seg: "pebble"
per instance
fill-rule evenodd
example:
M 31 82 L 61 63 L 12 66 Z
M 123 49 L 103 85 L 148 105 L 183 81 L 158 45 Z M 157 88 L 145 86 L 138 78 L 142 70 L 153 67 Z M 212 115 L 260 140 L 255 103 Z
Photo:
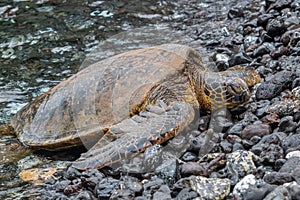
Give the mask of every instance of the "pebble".
M 298 101 L 276 101 L 266 108 L 266 112 L 269 113 L 274 113 L 278 115 L 279 116 L 284 116 L 291 115 L 299 111 L 300 108 L 299 103 Z
M 276 188 L 265 197 L 264 200 L 273 200 L 277 199 L 284 200 L 290 200 L 291 198 L 291 196 L 287 188 L 283 186 L 279 186 Z
M 284 90 L 284 89 L 289 87 L 289 85 L 291 85 L 293 78 L 293 73 L 289 71 L 284 70 L 284 71 L 277 72 L 270 80 L 264 82 L 258 86 L 256 93 L 256 98 L 259 100 L 266 99 L 270 99 L 274 97 Z
M 285 28 L 283 19 L 277 18 L 269 20 L 267 25 L 266 28 L 267 34 L 271 36 L 272 37 L 274 37 L 280 35 L 285 32 L 286 26 Z
M 248 174 L 252 172 L 256 169 L 256 167 L 253 161 L 253 157 L 254 155 L 252 152 L 243 150 L 238 150 L 234 152 L 227 155 L 227 157 L 226 168 L 230 168 L 231 172 L 233 176 L 236 174 L 240 177 L 243 177 Z
M 194 199 L 199 195 L 190 188 L 183 188 L 178 194 L 175 199 L 176 200 L 187 200 Z
M 296 150 L 300 150 L 300 145 L 299 147 L 300 141 L 300 134 L 292 134 L 285 138 L 285 139 L 282 144 L 283 149 L 288 153 Z
M 105 178 L 104 178 L 98 183 L 97 184 L 95 188 L 95 193 L 98 199 L 99 198 L 109 198 L 115 191 L 116 190 L 119 183 L 119 180 L 109 177 Z
M 291 116 L 287 116 L 283 117 L 280 121 L 279 126 L 279 130 L 277 131 L 289 133 L 295 131 L 298 125 L 296 121 L 295 123 L 293 120 L 293 117 Z
M 276 134 L 272 133 L 274 134 L 264 136 L 259 143 L 258 143 L 251 148 L 250 151 L 257 155 L 266 163 L 274 163 L 276 160 L 284 157 L 284 151 L 282 147 L 281 148 L 281 143 L 280 136 Z
M 250 139 L 254 136 L 257 136 L 262 137 L 266 135 L 269 135 L 271 132 L 272 131 L 269 125 L 265 124 L 252 124 L 254 125 L 249 125 L 244 128 L 241 133 L 240 136 L 242 139 Z
M 232 127 L 231 126 L 227 132 L 229 134 L 239 135 L 243 129 L 244 126 L 243 125 L 241 122 L 237 122 L 239 123 L 235 123 Z
M 300 158 L 298 157 L 292 157 L 288 159 L 280 169 L 279 172 L 286 173 L 292 173 L 294 169 L 295 169 L 300 166 Z
M 114 191 L 110 197 L 109 198 L 109 199 L 114 200 L 133 200 L 135 196 L 134 192 L 130 190 L 126 189 L 122 189 Z
M 160 199 L 170 200 L 172 199 L 170 194 L 170 190 L 168 186 L 166 185 L 162 185 L 153 195 L 153 200 L 162 200 Z
M 267 124 L 273 129 L 277 127 L 280 121 L 279 115 L 276 113 L 271 113 L 262 118 L 263 123 L 266 124 Z
M 270 172 L 272 173 L 267 173 L 263 178 L 263 179 L 266 183 L 280 185 L 284 184 L 284 183 L 293 181 L 293 179 L 291 173 L 283 172 Z
M 242 64 L 250 63 L 252 60 L 247 54 L 240 52 L 236 54 L 227 62 L 229 62 L 229 66 L 241 65 Z
M 152 179 L 145 183 L 144 182 L 143 189 L 144 189 L 142 195 L 145 197 L 150 198 L 152 197 L 152 193 L 153 195 L 161 186 L 162 185 L 164 184 L 164 181 L 161 179 L 154 176 L 154 177 L 150 178 Z
M 275 46 L 271 43 L 267 42 L 265 42 L 262 44 L 257 48 L 253 51 L 253 55 L 254 57 L 258 57 L 264 55 L 264 54 L 268 54 L 273 51 L 275 50 Z
M 171 186 L 178 180 L 179 176 L 179 172 L 178 163 L 177 159 L 171 159 L 164 162 L 159 166 L 155 169 L 155 174 L 159 177 L 164 180 L 164 181 L 167 185 Z
M 288 189 L 291 196 L 291 199 L 294 200 L 298 200 L 300 196 L 300 187 L 299 183 L 293 182 L 292 183 L 288 183 L 284 185 L 288 188 Z
M 228 195 L 230 191 L 230 186 L 231 182 L 229 179 L 225 178 L 224 179 L 218 178 L 208 178 L 201 176 L 191 176 L 180 180 L 180 183 L 176 183 L 184 186 L 192 188 L 193 190 L 197 192 L 201 199 L 220 200 L 225 199 Z
M 286 159 L 288 159 L 292 157 L 300 157 L 300 151 L 298 150 L 294 151 L 292 151 L 288 153 L 287 152 Z
M 188 163 L 184 163 L 181 167 L 181 175 L 185 177 L 187 176 L 194 175 L 203 175 L 204 173 L 204 167 L 199 164 L 200 163 L 194 162 L 186 162 Z
M 235 198 L 238 199 L 260 200 L 264 198 L 268 193 L 272 191 L 275 186 L 273 186 L 264 182 L 264 181 L 260 179 L 256 179 L 254 175 L 252 174 L 250 174 L 246 176 L 235 185 L 232 193 Z

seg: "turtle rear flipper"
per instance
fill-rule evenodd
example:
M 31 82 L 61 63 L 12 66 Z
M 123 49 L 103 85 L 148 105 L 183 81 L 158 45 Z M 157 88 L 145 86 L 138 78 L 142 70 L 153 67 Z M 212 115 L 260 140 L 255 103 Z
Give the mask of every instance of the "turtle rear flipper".
M 191 123 L 194 117 L 194 110 L 191 105 L 181 102 L 175 102 L 177 103 L 172 103 L 168 106 L 160 105 L 151 105 L 147 106 L 146 111 L 142 111 L 140 115 L 136 115 L 111 127 L 107 134 L 100 139 L 87 153 L 82 154 L 80 158 L 72 164 L 74 167 L 79 169 L 96 168 L 101 168 L 125 159 L 129 159 L 139 153 L 144 151 L 147 148 L 156 144 L 160 144 L 168 140 L 177 134 L 189 124 Z M 118 135 L 114 141 L 107 143 L 107 142 L 113 135 Z M 102 144 L 106 142 L 106 146 Z M 118 133 L 113 133 L 114 131 Z

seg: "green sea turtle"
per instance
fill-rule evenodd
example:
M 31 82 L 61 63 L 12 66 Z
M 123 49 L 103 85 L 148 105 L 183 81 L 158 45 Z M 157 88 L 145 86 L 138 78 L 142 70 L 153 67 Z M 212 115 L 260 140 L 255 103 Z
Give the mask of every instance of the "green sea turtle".
M 165 44 L 163 45 L 129 51 L 103 60 L 91 65 L 57 85 L 48 92 L 38 97 L 19 111 L 11 120 L 9 124 L 14 130 L 21 143 L 29 147 L 53 150 L 59 150 L 75 146 L 84 145 L 91 148 L 72 164 L 79 169 L 100 168 L 131 157 L 153 145 L 163 143 L 176 135 L 193 121 L 196 109 L 202 108 L 208 110 L 226 106 L 230 108 L 249 100 L 249 87 L 260 81 L 259 75 L 252 69 L 235 67 L 223 72 L 211 72 L 203 65 L 200 55 L 193 49 L 187 46 L 175 44 Z

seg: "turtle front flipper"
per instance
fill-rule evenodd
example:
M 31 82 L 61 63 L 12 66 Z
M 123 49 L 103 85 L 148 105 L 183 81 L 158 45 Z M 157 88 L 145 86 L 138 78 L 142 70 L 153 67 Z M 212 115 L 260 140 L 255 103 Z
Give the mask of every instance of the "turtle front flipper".
M 160 102 L 159 105 L 149 105 L 146 107 L 146 111 L 142 111 L 141 113 L 123 121 L 122 122 L 111 127 L 107 134 L 103 137 L 87 152 L 81 155 L 79 159 L 73 163 L 74 167 L 82 170 L 90 168 L 101 168 L 125 159 L 129 159 L 139 153 L 144 151 L 147 148 L 155 144 L 160 144 L 168 140 L 177 134 L 189 124 L 191 123 L 194 118 L 194 108 L 190 105 L 183 102 L 174 102 L 167 106 L 163 103 Z M 107 140 L 113 136 L 111 135 L 120 135 L 113 141 L 107 144 Z

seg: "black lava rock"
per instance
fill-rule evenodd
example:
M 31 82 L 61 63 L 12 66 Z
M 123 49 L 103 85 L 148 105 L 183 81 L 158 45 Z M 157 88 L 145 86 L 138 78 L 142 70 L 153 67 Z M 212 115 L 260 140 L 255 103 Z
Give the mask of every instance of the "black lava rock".
M 284 89 L 289 87 L 291 84 L 293 79 L 293 73 L 289 71 L 284 70 L 275 74 L 271 79 L 262 83 L 257 89 L 256 93 L 256 97 L 258 100 L 265 99 L 270 99 L 274 97 L 284 90 Z

